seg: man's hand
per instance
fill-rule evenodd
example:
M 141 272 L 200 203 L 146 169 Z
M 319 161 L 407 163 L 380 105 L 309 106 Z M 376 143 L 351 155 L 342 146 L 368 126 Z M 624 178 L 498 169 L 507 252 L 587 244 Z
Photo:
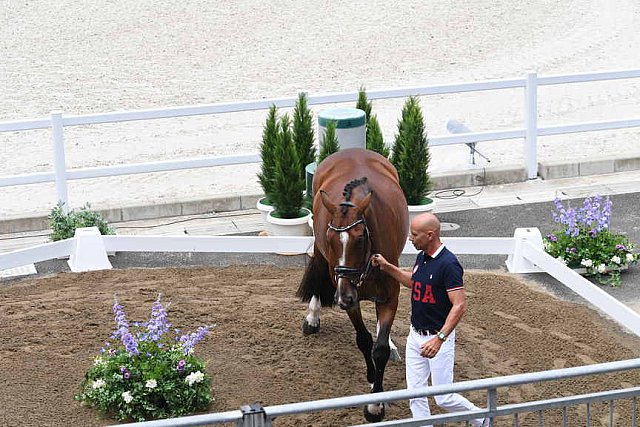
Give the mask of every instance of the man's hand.
M 390 265 L 388 261 L 380 254 L 373 254 L 371 258 L 372 265 L 378 267 L 383 271 L 385 271 L 387 266 Z
M 441 346 L 442 342 L 436 335 L 434 337 L 427 341 L 422 344 L 420 351 L 421 356 L 428 358 L 433 358 L 438 352 Z

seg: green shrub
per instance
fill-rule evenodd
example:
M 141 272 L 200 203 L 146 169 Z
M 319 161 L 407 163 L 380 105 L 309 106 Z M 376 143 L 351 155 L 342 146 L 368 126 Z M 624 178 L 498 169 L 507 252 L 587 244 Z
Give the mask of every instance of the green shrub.
M 64 204 L 60 201 L 51 211 L 48 217 L 49 225 L 51 232 L 49 236 L 51 241 L 56 241 L 74 237 L 76 228 L 91 227 L 96 226 L 102 235 L 111 235 L 116 233 L 114 231 L 98 213 L 90 209 L 90 204 L 86 203 L 84 207 L 77 211 L 72 210 L 65 214 L 63 208 Z
M 384 143 L 383 137 L 379 123 L 376 116 L 372 114 L 372 102 L 368 101 L 367 95 L 364 87 L 360 87 L 358 95 L 358 99 L 356 105 L 357 108 L 365 112 L 366 118 L 366 149 L 379 153 L 388 159 L 390 153 L 389 149 Z
M 293 141 L 290 126 L 290 118 L 285 114 L 280 120 L 276 151 L 277 160 L 275 169 L 274 180 L 274 189 L 271 202 L 274 207 L 274 211 L 272 215 L 282 218 L 297 218 L 301 216 L 303 201 L 303 194 L 306 184 L 304 176 L 300 174 L 301 166 L 297 151 Z
M 80 392 L 74 398 L 87 406 L 96 408 L 101 414 L 119 420 L 130 420 L 141 421 L 182 416 L 207 409 L 212 400 L 210 389 L 210 379 L 205 370 L 205 363 L 194 355 L 194 347 L 209 331 L 209 327 L 201 327 L 195 332 L 180 336 L 168 321 L 167 314 L 159 295 L 151 310 L 149 322 L 128 324 L 122 305 L 115 301 L 113 308 L 116 324 L 116 330 L 107 341 L 85 376 Z
M 278 127 L 277 108 L 273 104 L 269 110 L 267 118 L 263 127 L 262 140 L 260 147 L 261 165 L 261 169 L 257 176 L 266 198 L 266 204 L 270 204 L 272 199 L 274 183 L 276 163 L 277 163 L 276 150 L 278 134 Z
M 400 184 L 409 205 L 423 205 L 431 188 L 431 184 L 428 169 L 430 158 L 428 143 L 422 111 L 417 98 L 409 97 L 403 107 L 402 116 L 398 123 L 398 132 L 395 138 L 392 152 L 391 161 L 398 171 Z
M 309 164 L 316 162 L 316 150 L 314 144 L 314 140 L 313 117 L 311 112 L 308 107 L 306 94 L 300 93 L 296 102 L 293 113 L 293 139 L 297 152 L 300 164 L 300 174 L 303 179 L 305 178 L 305 167 Z
M 326 125 L 326 127 L 322 146 L 320 152 L 318 163 L 322 162 L 325 158 L 334 153 L 340 150 L 340 148 L 336 133 L 337 122 L 333 120 L 329 120 Z

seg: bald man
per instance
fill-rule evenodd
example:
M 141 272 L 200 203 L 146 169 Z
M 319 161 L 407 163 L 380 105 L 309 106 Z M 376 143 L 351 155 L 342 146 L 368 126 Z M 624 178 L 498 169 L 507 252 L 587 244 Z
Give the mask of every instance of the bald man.
M 371 259 L 373 264 L 411 290 L 411 326 L 406 345 L 406 379 L 408 390 L 427 386 L 429 377 L 433 386 L 453 383 L 455 328 L 462 317 L 466 308 L 465 295 L 463 287 L 463 269 L 455 255 L 446 248 L 440 239 L 440 223 L 437 217 L 429 212 L 414 218 L 411 223 L 409 239 L 419 252 L 412 272 L 405 271 L 390 263 L 381 254 L 374 254 Z M 481 409 L 459 394 L 435 395 L 436 404 L 449 412 Z M 410 399 L 410 408 L 414 418 L 423 418 L 431 415 L 427 398 Z M 488 419 L 471 419 L 471 424 L 475 426 L 488 425 Z

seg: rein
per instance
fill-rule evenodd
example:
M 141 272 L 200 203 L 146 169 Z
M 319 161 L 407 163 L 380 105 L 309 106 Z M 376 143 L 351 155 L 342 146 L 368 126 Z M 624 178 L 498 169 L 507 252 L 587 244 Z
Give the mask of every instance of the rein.
M 349 230 L 359 224 L 364 224 L 366 234 L 368 243 L 368 247 L 363 260 L 368 259 L 365 266 L 364 271 L 359 268 L 344 266 L 338 266 L 334 267 L 336 284 L 339 278 L 346 278 L 351 285 L 360 288 L 373 270 L 371 258 L 371 245 L 370 232 L 363 216 L 347 226 L 341 227 L 337 227 L 330 223 L 328 224 L 328 228 L 337 232 L 344 232 Z

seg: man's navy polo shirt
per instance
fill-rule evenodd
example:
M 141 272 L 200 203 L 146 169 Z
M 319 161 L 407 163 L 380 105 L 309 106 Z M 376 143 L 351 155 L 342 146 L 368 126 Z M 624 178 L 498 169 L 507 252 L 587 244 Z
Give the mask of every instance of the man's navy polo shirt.
M 412 326 L 418 329 L 428 329 L 440 331 L 451 309 L 452 304 L 448 297 L 448 292 L 463 288 L 463 269 L 455 255 L 442 245 L 441 250 L 436 251 L 435 258 L 428 257 L 423 251 L 418 254 L 411 279 L 411 297 L 412 309 L 411 320 Z

